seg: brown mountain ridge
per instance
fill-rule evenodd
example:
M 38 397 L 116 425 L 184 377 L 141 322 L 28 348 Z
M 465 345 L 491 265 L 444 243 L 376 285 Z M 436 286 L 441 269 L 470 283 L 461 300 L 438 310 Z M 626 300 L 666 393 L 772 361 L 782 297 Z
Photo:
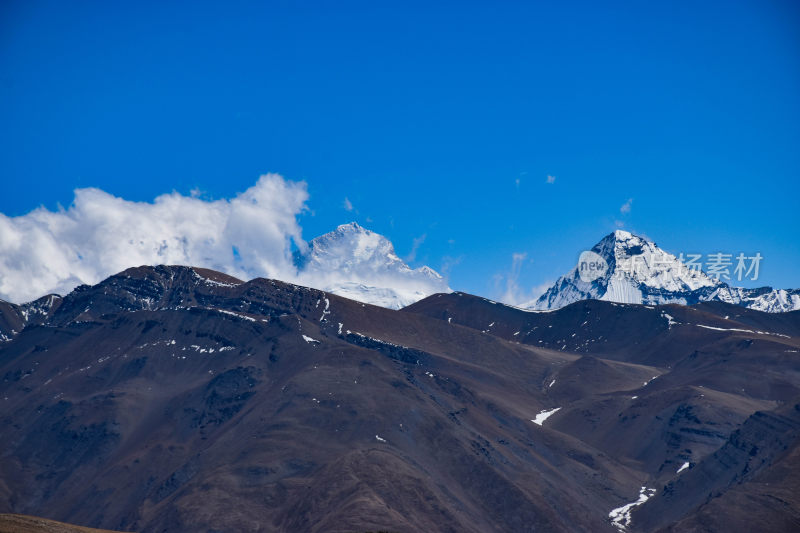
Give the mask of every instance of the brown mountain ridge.
M 528 312 L 462 293 L 435 295 L 397 312 L 265 278 L 244 282 L 216 272 L 184 266 L 132 268 L 91 287 L 83 285 L 65 297 L 48 296 L 26 305 L 0 304 L 0 439 L 0 511 L 36 515 L 89 527 L 131 531 L 464 531 L 580 531 L 739 530 L 792 531 L 800 527 L 797 476 L 800 433 L 800 313 L 768 314 L 723 304 L 640 306 L 586 300 L 552 312 Z M 651 499 L 614 523 L 608 513 L 638 499 L 641 488 L 656 489 Z

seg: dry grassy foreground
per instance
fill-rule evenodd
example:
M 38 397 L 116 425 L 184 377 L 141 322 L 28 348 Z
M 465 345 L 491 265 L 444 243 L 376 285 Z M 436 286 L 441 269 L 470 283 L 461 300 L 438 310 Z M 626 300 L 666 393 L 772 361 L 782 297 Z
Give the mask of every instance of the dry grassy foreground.
M 13 514 L 0 514 L 0 533 L 115 533 L 108 530 L 103 530 L 78 526 L 32 516 Z

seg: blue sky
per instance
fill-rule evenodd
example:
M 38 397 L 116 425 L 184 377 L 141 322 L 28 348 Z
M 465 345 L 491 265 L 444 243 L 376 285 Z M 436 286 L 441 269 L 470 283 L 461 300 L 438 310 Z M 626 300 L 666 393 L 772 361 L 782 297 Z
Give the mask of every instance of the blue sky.
M 309 209 L 299 220 L 306 240 L 351 220 L 388 236 L 403 257 L 419 242 L 411 263 L 448 271 L 452 288 L 497 297 L 512 270 L 512 254 L 525 254 L 517 282 L 523 292 L 558 277 L 573 265 L 579 253 L 619 226 L 647 236 L 671 252 L 763 254 L 760 280 L 743 286 L 800 287 L 800 208 L 800 4 L 793 2 L 546 2 L 382 2 L 146 3 L 5 1 L 0 6 L 0 212 L 15 217 L 42 205 L 50 209 L 71 204 L 75 187 L 97 187 L 128 200 L 151 201 L 160 193 L 200 191 L 209 199 L 233 197 L 269 171 L 308 183 Z

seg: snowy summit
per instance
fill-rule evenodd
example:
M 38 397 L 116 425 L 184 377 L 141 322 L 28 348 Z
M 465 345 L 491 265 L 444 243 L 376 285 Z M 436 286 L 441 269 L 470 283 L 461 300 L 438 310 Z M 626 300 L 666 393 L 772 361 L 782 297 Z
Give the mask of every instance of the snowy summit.
M 452 292 L 443 277 L 426 265 L 414 270 L 398 257 L 391 242 L 385 237 L 353 222 L 339 226 L 335 230 L 310 241 L 307 253 L 295 253 L 295 262 L 302 276 L 313 276 L 316 286 L 328 292 L 359 301 L 389 308 L 398 309 L 435 293 Z
M 536 300 L 528 303 L 524 307 L 539 310 L 557 309 L 583 299 L 596 299 L 622 303 L 654 305 L 672 303 L 690 305 L 704 301 L 721 301 L 767 312 L 781 312 L 800 309 L 800 290 L 786 290 L 769 288 L 747 289 L 731 287 L 724 282 L 708 275 L 699 269 L 691 268 L 677 257 L 661 249 L 653 242 L 626 231 L 617 230 L 605 237 L 589 250 L 604 260 L 608 268 L 595 279 L 587 281 L 581 270 L 587 266 L 581 261 Z

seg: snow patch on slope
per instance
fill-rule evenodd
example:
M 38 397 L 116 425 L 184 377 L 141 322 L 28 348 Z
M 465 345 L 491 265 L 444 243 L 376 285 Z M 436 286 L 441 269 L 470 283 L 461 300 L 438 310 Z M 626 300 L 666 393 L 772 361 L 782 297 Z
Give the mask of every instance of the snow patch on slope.
M 609 517 L 612 523 L 619 531 L 624 532 L 631 524 L 631 512 L 634 507 L 644 504 L 649 499 L 656 493 L 656 489 L 649 489 L 643 485 L 640 490 L 640 491 L 638 500 L 615 509 L 609 512 Z
M 543 410 L 538 413 L 531 421 L 536 424 L 542 426 L 543 422 L 562 408 L 558 407 L 550 410 Z

